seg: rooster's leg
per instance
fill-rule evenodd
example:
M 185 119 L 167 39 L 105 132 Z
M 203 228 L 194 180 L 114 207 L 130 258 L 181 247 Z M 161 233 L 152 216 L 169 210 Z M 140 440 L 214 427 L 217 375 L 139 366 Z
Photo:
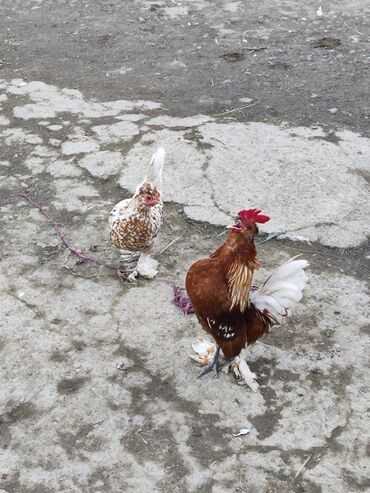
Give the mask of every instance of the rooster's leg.
M 251 371 L 245 359 L 245 349 L 243 349 L 240 354 L 240 355 L 234 358 L 231 367 L 235 374 L 238 379 L 238 383 L 241 385 L 248 385 L 255 393 L 259 387 L 256 374 Z
M 219 358 L 220 348 L 218 345 L 212 362 L 206 366 L 199 376 L 196 378 L 200 378 L 204 375 L 212 371 L 214 371 L 217 378 L 218 373 L 222 368 L 230 363 L 230 362 L 219 363 Z

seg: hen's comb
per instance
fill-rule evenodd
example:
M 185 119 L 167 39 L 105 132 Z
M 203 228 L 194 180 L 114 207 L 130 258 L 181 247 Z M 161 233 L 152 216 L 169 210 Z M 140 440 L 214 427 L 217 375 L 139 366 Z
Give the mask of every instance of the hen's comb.
M 260 209 L 249 209 L 247 210 L 243 210 L 239 211 L 237 215 L 242 222 L 247 223 L 264 223 L 270 220 L 270 217 L 266 215 L 260 214 L 262 210 Z

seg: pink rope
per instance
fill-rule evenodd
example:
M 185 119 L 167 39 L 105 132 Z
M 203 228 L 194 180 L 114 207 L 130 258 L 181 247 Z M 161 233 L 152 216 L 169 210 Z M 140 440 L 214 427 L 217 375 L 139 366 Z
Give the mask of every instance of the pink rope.
M 189 297 L 188 296 L 185 288 L 182 288 L 174 284 L 173 288 L 174 296 L 173 295 L 172 303 L 176 305 L 183 314 L 190 314 L 194 313 L 194 311 L 192 303 Z
M 82 249 L 72 245 L 61 228 L 57 224 L 53 217 L 39 204 L 24 192 L 19 192 L 9 198 L 6 202 L 12 203 L 19 197 L 24 199 L 35 208 L 36 208 L 54 230 L 59 238 L 69 251 L 77 257 L 76 266 L 86 262 L 105 267 L 115 271 L 118 277 L 122 280 L 127 278 L 130 272 L 122 269 L 121 269 L 120 265 L 114 263 L 106 262 L 95 257 L 90 256 Z

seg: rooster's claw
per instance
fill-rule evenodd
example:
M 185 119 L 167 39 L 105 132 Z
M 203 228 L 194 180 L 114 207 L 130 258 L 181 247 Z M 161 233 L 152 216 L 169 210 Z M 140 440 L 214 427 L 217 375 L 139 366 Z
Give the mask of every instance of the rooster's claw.
M 219 360 L 220 347 L 218 345 L 212 362 L 206 366 L 205 367 L 201 373 L 197 378 L 200 378 L 206 374 L 212 371 L 214 371 L 216 377 L 218 376 L 218 372 L 223 368 L 229 364 L 230 362 L 227 361 L 223 363 L 220 363 Z

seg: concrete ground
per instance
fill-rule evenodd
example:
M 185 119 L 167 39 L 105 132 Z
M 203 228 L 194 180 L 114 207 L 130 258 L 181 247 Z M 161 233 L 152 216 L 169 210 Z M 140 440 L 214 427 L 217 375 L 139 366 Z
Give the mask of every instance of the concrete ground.
M 0 493 L 92 492 L 159 493 L 276 493 L 280 492 L 341 493 L 368 491 L 370 487 L 366 442 L 368 431 L 369 277 L 369 88 L 370 6 L 365 0 L 323 1 L 323 17 L 316 15 L 320 2 L 271 1 L 169 0 L 124 2 L 117 0 L 2 0 L 0 8 L 0 120 L 1 280 Z M 259 392 L 238 386 L 232 374 L 195 379 L 200 369 L 190 358 L 192 340 L 201 333 L 194 316 L 184 316 L 171 304 L 172 288 L 163 277 L 181 284 L 192 261 L 209 254 L 224 241 L 224 229 L 238 209 L 251 206 L 263 208 L 272 220 L 260 228 L 262 233 L 285 230 L 285 234 L 259 247 L 260 269 L 257 282 L 288 257 L 301 253 L 311 263 L 305 297 L 285 324 L 248 350 L 249 366 L 259 375 Z M 7 200 L 21 189 L 50 212 L 72 243 L 100 259 L 118 261 L 118 253 L 109 245 L 107 217 L 114 202 L 129 196 L 144 173 L 152 152 L 160 144 L 167 149 L 164 180 L 165 222 L 159 237 L 157 252 L 176 241 L 160 255 L 160 279 L 125 285 L 111 271 L 88 264 L 77 266 L 43 216 L 20 197 Z M 249 435 L 233 437 L 242 427 L 251 429 Z

